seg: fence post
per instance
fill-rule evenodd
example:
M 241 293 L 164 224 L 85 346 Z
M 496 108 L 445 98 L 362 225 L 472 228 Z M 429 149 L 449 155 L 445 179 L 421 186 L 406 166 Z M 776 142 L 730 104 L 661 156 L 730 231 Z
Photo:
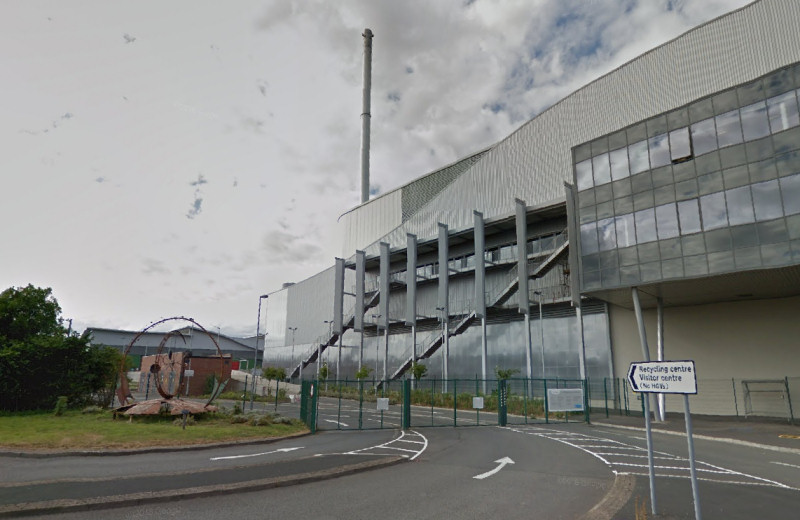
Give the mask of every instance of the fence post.
M 364 382 L 363 378 L 358 380 L 359 390 L 359 413 L 358 417 L 359 425 L 359 430 L 361 430 L 363 426 L 363 406 Z
M 498 379 L 498 426 L 507 426 L 507 379 Z
M 736 393 L 735 379 L 731 377 L 734 402 L 736 415 L 737 417 L 739 416 L 738 409 L 738 402 L 737 398 Z
M 529 386 L 531 383 L 529 378 L 525 378 L 524 396 L 523 405 L 523 410 L 525 418 L 525 424 L 528 424 L 528 413 L 527 409 L 528 399 Z
M 794 420 L 793 411 L 790 393 L 788 380 L 788 376 L 787 375 L 784 379 L 785 386 L 786 388 L 787 398 L 787 402 L 789 410 L 790 418 L 790 424 L 794 424 Z
M 340 381 L 337 381 L 337 382 L 339 389 L 338 407 L 337 412 L 337 429 L 341 429 L 341 411 L 342 395 L 343 389 Z
M 411 426 L 411 412 L 410 408 L 411 404 L 411 379 L 405 379 L 403 383 L 403 421 L 402 421 L 404 429 L 409 429 Z
M 589 397 L 589 393 L 587 390 L 584 395 L 585 395 L 585 402 L 584 407 L 585 419 L 587 424 L 590 424 Z M 587 388 L 589 385 L 589 381 L 587 378 L 584 383 Z
M 242 411 L 246 410 L 245 409 L 246 401 L 246 396 L 248 385 L 248 375 L 246 375 L 245 378 L 244 393 L 242 397 Z
M 547 383 L 547 379 L 543 379 L 544 396 L 544 400 L 545 414 L 546 424 L 549 424 L 549 405 L 548 400 Z
M 453 397 L 454 401 L 453 406 L 453 413 L 454 427 L 457 426 L 457 379 L 453 379 Z
M 603 383 L 604 381 L 604 396 L 605 410 L 606 418 L 609 418 L 608 399 L 607 378 L 604 378 Z

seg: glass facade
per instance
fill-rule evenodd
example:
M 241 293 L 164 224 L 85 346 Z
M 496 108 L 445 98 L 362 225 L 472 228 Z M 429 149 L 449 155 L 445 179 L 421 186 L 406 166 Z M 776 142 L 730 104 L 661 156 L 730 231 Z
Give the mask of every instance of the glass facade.
M 542 343 L 538 319 L 531 319 L 531 334 L 534 378 L 542 378 L 542 351 L 544 355 L 544 373 L 547 378 L 576 379 L 580 377 L 579 355 L 580 335 L 578 321 L 573 312 L 562 310 L 558 315 L 544 316 L 544 349 Z M 526 358 L 525 349 L 525 323 L 521 316 L 516 321 L 487 324 L 488 357 L 487 362 L 488 377 L 494 379 L 494 368 L 521 368 L 520 377 L 525 377 Z M 583 314 L 587 376 L 591 379 L 612 378 L 608 324 L 606 314 L 602 312 Z M 476 324 L 462 334 L 450 337 L 449 378 L 472 379 L 481 376 L 481 327 Z M 352 379 L 358 367 L 358 352 L 360 344 L 360 334 L 348 329 L 343 337 L 341 374 Z M 372 369 L 371 379 L 377 366 L 378 379 L 383 376 L 384 335 L 376 336 L 372 330 L 364 338 L 364 364 Z M 411 354 L 411 333 L 389 334 L 389 354 L 388 371 L 390 376 Z M 291 348 L 270 348 L 267 365 L 289 367 L 291 363 Z M 441 378 L 443 349 L 441 347 L 431 358 L 420 361 L 428 367 L 428 378 Z M 327 362 L 333 379 L 336 372 L 337 348 L 328 348 L 322 355 L 323 362 Z M 436 329 L 417 333 L 418 350 L 442 330 Z M 315 363 L 303 372 L 307 379 L 317 371 Z M 296 363 L 301 353 L 312 347 L 305 345 L 296 349 Z
M 800 65 L 793 65 L 655 117 L 573 149 L 575 184 L 577 188 L 583 290 L 625 287 L 663 280 L 686 278 L 749 269 L 792 265 L 800 262 L 800 114 L 798 104 Z

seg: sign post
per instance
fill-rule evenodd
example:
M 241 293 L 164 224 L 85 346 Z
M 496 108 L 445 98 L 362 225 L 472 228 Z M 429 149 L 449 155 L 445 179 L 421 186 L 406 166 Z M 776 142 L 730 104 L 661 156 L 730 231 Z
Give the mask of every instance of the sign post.
M 695 515 L 696 520 L 701 520 L 701 515 L 697 481 L 691 419 L 688 395 L 697 393 L 695 364 L 693 360 L 676 361 L 635 362 L 630 365 L 627 377 L 629 383 L 634 392 L 645 394 L 649 393 L 666 394 L 684 394 L 684 411 L 688 445 L 691 482 Z M 645 417 L 647 437 L 651 500 L 653 515 L 657 514 L 655 496 L 652 439 L 649 410 L 649 399 L 645 398 Z

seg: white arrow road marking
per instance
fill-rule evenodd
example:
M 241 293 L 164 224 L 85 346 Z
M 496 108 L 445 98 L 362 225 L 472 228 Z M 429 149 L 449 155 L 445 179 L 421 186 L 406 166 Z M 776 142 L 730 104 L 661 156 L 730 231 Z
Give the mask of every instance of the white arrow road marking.
M 472 478 L 476 479 L 484 479 L 497 473 L 505 466 L 508 464 L 514 464 L 514 461 L 508 457 L 505 457 L 494 462 L 500 464 L 496 468 L 483 474 L 477 475 Z
M 281 452 L 289 452 L 300 449 L 303 449 L 303 447 L 294 447 L 290 448 L 283 448 L 268 452 L 259 453 L 242 455 L 230 456 L 218 457 L 210 458 L 211 461 L 221 460 L 234 459 L 253 457 L 271 454 Z

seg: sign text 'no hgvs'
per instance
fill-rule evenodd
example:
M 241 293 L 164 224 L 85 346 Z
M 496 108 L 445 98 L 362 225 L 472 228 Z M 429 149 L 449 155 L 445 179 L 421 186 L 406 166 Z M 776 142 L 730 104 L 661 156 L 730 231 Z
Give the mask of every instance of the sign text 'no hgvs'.
M 690 394 L 697 394 L 695 365 L 693 360 L 671 361 L 637 362 L 631 363 L 628 373 L 628 381 L 634 392 L 647 393 Z

